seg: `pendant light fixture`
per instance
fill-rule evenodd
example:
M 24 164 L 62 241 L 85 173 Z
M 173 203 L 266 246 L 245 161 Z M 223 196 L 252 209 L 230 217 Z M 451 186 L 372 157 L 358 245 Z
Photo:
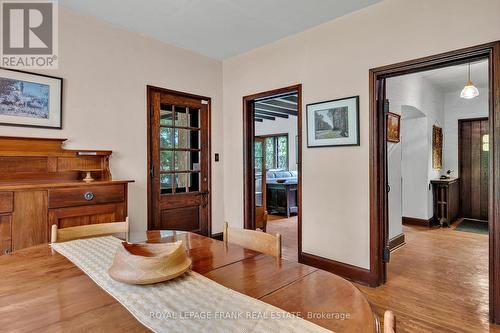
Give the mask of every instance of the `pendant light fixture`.
M 476 97 L 480 94 L 479 93 L 478 89 L 474 86 L 471 80 L 470 72 L 470 68 L 471 66 L 469 62 L 468 67 L 468 80 L 466 84 L 461 92 L 460 97 L 466 99 L 471 99 Z

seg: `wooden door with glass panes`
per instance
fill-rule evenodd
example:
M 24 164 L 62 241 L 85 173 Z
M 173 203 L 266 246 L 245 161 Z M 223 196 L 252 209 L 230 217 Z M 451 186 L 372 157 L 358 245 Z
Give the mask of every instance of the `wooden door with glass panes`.
M 148 97 L 150 109 L 149 139 L 150 155 L 149 163 L 150 171 L 149 194 L 149 217 L 148 230 L 155 230 L 162 229 L 191 231 L 210 237 L 210 189 L 209 172 L 210 168 L 209 135 L 209 124 L 210 100 L 206 98 L 172 92 L 150 87 L 148 91 Z

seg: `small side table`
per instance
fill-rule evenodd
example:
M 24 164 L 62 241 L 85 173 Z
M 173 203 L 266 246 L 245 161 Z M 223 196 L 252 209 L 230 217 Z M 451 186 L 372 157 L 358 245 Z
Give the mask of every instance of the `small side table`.
M 431 180 L 433 192 L 433 219 L 434 223 L 439 223 L 442 228 L 445 225 L 449 227 L 454 221 L 458 219 L 460 213 L 459 208 L 460 180 L 459 178 L 452 178 L 446 179 Z

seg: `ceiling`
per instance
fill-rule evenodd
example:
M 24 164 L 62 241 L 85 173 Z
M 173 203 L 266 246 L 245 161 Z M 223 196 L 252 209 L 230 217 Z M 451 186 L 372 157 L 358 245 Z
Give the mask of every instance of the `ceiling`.
M 463 88 L 467 80 L 468 66 L 467 64 L 462 64 L 419 73 L 420 75 L 440 89 L 444 93 L 460 91 Z M 471 79 L 476 87 L 481 88 L 488 88 L 488 60 L 483 60 L 481 61 L 471 63 Z
M 291 117 L 297 117 L 298 113 L 297 100 L 297 94 L 290 94 L 286 95 L 273 97 L 257 100 L 255 101 L 254 118 L 256 122 L 270 121 L 274 121 L 278 118 L 288 119 Z
M 59 4 L 82 13 L 147 36 L 152 37 L 164 42 L 218 59 L 222 59 L 242 53 L 339 17 L 381 1 L 382 0 L 147 0 L 59 0 Z

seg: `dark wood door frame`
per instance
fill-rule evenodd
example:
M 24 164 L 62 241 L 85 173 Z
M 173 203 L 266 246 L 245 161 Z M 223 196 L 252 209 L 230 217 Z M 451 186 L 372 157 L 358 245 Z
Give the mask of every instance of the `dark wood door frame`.
M 297 192 L 298 208 L 298 251 L 300 256 L 301 250 L 301 243 L 302 229 L 301 225 L 302 219 L 302 211 L 301 207 L 302 201 L 302 124 L 302 85 L 299 84 L 263 92 L 243 97 L 243 163 L 244 203 L 244 227 L 247 229 L 255 229 L 255 211 L 254 213 L 255 204 L 254 189 L 255 185 L 253 179 L 254 165 L 253 148 L 255 133 L 255 128 L 253 106 L 255 100 L 271 96 L 297 93 L 297 116 L 298 154 L 297 158 L 298 182 Z
M 208 115 L 207 113 L 208 151 L 208 171 L 207 175 L 208 191 L 209 192 L 208 199 L 208 235 L 211 236 L 212 222 L 212 182 L 211 177 L 212 167 L 211 144 L 211 98 L 209 97 L 173 90 L 148 85 L 146 94 L 147 96 L 146 106 L 147 120 L 147 202 L 148 230 L 153 230 L 153 215 L 154 209 L 151 195 L 152 183 L 151 171 L 152 169 L 152 149 L 153 145 L 151 141 L 151 134 L 152 128 L 151 128 L 153 113 L 151 98 L 152 93 L 155 92 L 174 95 L 182 97 L 199 99 L 208 101 L 207 109 Z
M 427 57 L 372 69 L 369 72 L 369 103 L 370 125 L 370 278 L 368 282 L 374 287 L 385 283 L 387 276 L 387 267 L 383 260 L 383 252 L 386 245 L 384 233 L 385 215 L 384 211 L 387 204 L 386 179 L 386 157 L 384 151 L 387 145 L 385 133 L 385 118 L 382 105 L 378 100 L 377 96 L 383 96 L 384 84 L 386 78 L 454 65 L 480 59 L 489 59 L 489 123 L 490 135 L 489 230 L 489 261 L 490 321 L 499 324 L 500 320 L 500 41 L 494 42 Z

